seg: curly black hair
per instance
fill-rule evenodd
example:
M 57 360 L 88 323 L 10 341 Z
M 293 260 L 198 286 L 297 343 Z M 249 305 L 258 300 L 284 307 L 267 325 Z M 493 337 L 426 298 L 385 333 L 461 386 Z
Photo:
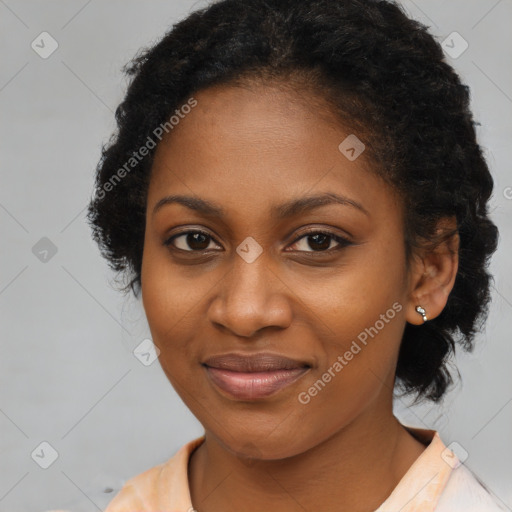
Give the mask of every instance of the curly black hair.
M 458 342 L 467 352 L 473 350 L 474 336 L 487 318 L 492 277 L 487 271 L 490 256 L 497 248 L 498 230 L 488 216 L 488 203 L 494 183 L 476 137 L 475 124 L 469 105 L 470 91 L 445 59 L 441 46 L 423 24 L 409 18 L 398 3 L 380 0 L 220 0 L 190 14 L 171 28 L 157 44 L 143 49 L 122 69 L 131 79 L 124 99 L 115 112 L 118 130 L 104 146 L 96 171 L 95 194 L 88 206 L 87 218 L 100 249 L 111 269 L 130 279 L 122 291 L 140 295 L 147 192 L 155 149 L 154 136 L 164 124 L 169 131 L 169 117 L 180 112 L 195 92 L 219 84 L 251 84 L 253 80 L 270 81 L 305 92 L 304 99 L 323 98 L 342 123 L 348 123 L 365 142 L 365 156 L 373 161 L 372 171 L 394 187 L 403 199 L 405 218 L 404 235 L 408 265 L 414 249 L 428 242 L 432 246 L 459 233 L 459 265 L 455 283 L 442 314 L 420 326 L 405 324 L 396 371 L 396 386 L 408 393 L 416 392 L 415 402 L 424 400 L 439 401 L 453 381 L 446 365 Z M 439 219 L 456 218 L 457 228 L 439 237 L 436 228 Z

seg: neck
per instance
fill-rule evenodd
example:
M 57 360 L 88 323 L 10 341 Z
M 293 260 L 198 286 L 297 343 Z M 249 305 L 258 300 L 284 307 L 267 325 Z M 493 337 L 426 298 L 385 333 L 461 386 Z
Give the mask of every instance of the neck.
M 253 512 L 269 509 L 276 511 L 332 510 L 353 512 L 376 510 L 389 495 L 425 447 L 406 431 L 390 410 L 384 414 L 377 414 L 371 410 L 367 410 L 351 423 L 321 443 L 301 454 L 281 460 L 257 460 L 250 464 L 244 463 L 221 445 L 211 433 L 206 431 L 205 440 L 192 455 L 189 464 L 189 482 L 193 506 L 202 512 L 228 512 L 238 510 Z

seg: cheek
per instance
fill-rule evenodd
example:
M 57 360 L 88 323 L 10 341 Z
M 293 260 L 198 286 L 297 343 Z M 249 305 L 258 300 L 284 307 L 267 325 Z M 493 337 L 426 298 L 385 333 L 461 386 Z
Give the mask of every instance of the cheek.
M 402 308 L 400 303 L 396 302 L 383 310 L 377 309 L 379 315 L 369 321 L 368 314 L 358 314 L 356 307 L 338 314 L 337 338 L 328 344 L 323 343 L 324 355 L 322 362 L 302 385 L 298 391 L 296 402 L 303 427 L 303 436 L 312 442 L 316 439 L 328 437 L 363 413 L 367 408 L 372 407 L 385 396 L 392 393 L 395 367 L 403 329 Z M 387 323 L 379 317 L 381 310 Z
M 178 348 L 176 344 L 182 340 L 182 330 L 187 321 L 188 316 L 193 312 L 193 306 L 197 301 L 194 287 L 185 285 L 181 276 L 180 271 L 173 267 L 169 259 L 161 249 L 146 245 L 143 256 L 141 275 L 142 287 L 142 302 L 155 345 L 161 350 L 161 360 L 166 358 L 166 352 Z
M 297 291 L 319 320 L 318 324 L 320 329 L 317 335 L 321 340 L 341 351 L 347 350 L 350 342 L 377 322 L 377 329 L 385 336 L 390 334 L 391 340 L 398 335 L 401 329 L 400 324 L 403 319 L 400 313 L 404 308 L 406 293 L 403 276 L 404 263 L 400 257 L 399 251 L 395 249 L 393 253 L 387 253 L 381 249 L 355 251 L 346 260 L 346 264 L 313 285 L 305 283 L 303 289 Z
M 201 335 L 201 320 L 205 318 L 207 313 L 207 304 L 206 297 L 218 280 L 212 272 L 198 273 L 193 267 L 179 266 L 173 263 L 166 251 L 156 247 L 148 245 L 144 252 L 141 272 L 142 288 L 142 300 L 153 342 L 160 351 L 159 359 L 162 367 L 171 380 L 185 378 L 191 364 L 196 365 L 200 344 L 206 342 Z
M 392 386 L 394 370 L 405 323 L 404 290 L 402 286 L 401 261 L 396 254 L 391 258 L 363 257 L 347 266 L 347 272 L 341 270 L 336 278 L 332 277 L 321 286 L 309 289 L 309 305 L 316 313 L 318 328 L 315 334 L 320 341 L 323 353 L 318 366 L 301 388 L 302 396 L 298 402 L 311 413 L 310 418 L 321 418 L 327 422 L 317 427 L 323 429 L 329 429 L 356 415 L 382 391 L 383 386 Z

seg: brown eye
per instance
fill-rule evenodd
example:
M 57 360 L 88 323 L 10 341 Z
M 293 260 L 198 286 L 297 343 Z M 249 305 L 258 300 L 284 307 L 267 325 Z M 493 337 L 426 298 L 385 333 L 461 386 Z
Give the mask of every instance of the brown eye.
M 330 252 L 333 250 L 338 250 L 344 247 L 351 245 L 350 241 L 331 232 L 319 231 L 310 231 L 305 234 L 296 240 L 293 245 L 296 245 L 299 241 L 306 240 L 302 245 L 302 249 L 297 249 L 301 252 Z M 332 248 L 331 245 L 333 241 L 337 243 L 339 247 Z
M 199 252 L 209 250 L 209 246 L 213 238 L 208 233 L 201 231 L 196 230 L 192 231 L 189 231 L 174 235 L 165 241 L 163 245 L 172 246 L 177 249 L 188 252 Z

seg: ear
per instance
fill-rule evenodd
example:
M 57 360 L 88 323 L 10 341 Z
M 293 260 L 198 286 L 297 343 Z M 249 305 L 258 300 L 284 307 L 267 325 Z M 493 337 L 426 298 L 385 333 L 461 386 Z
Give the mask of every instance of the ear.
M 428 320 L 435 318 L 441 313 L 447 302 L 449 294 L 453 288 L 458 269 L 459 236 L 456 231 L 451 237 L 437 245 L 435 248 L 416 250 L 409 270 L 409 298 L 406 308 L 406 321 L 415 325 L 420 325 L 424 323 L 422 315 L 415 310 L 417 306 L 423 307 Z M 437 225 L 436 234 L 440 235 L 457 229 L 456 217 L 447 217 L 440 220 Z

